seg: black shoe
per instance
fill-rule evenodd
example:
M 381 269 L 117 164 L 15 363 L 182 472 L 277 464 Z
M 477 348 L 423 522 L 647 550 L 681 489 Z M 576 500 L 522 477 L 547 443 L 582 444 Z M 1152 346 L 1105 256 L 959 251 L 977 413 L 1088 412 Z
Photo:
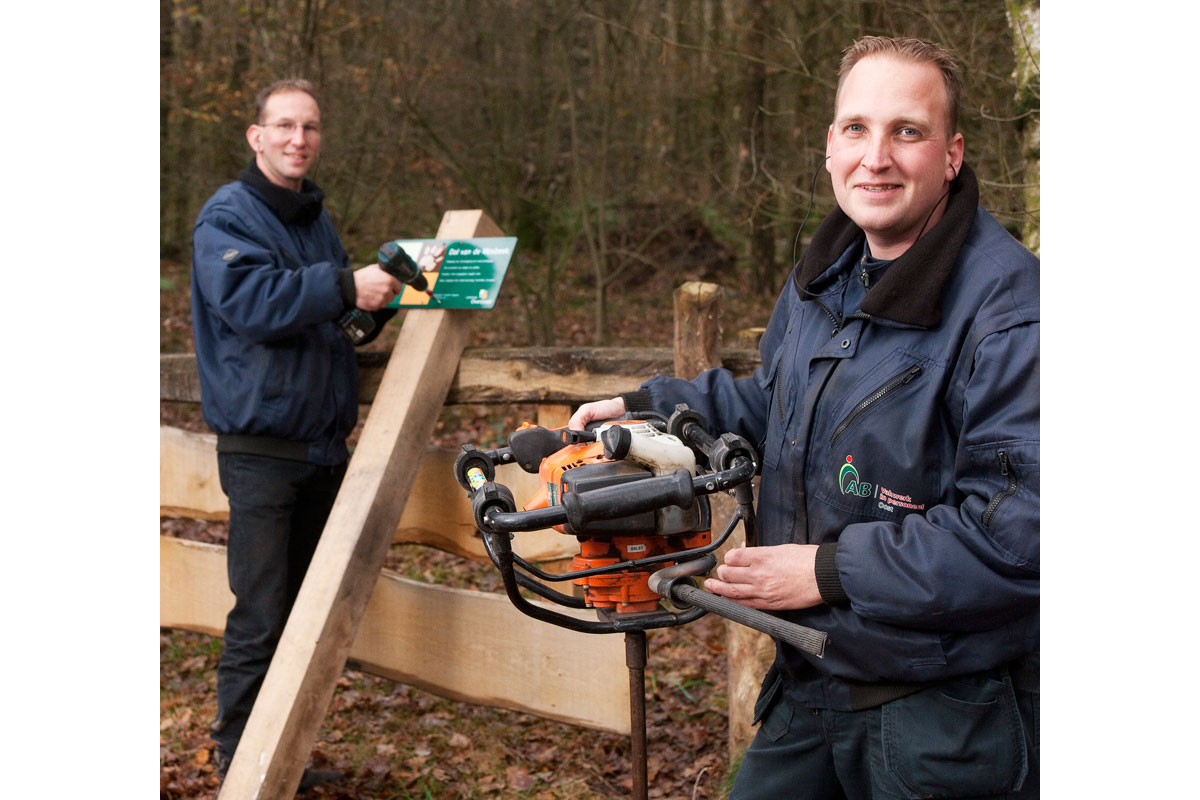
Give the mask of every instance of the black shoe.
M 341 782 L 345 776 L 342 772 L 330 769 L 324 769 L 306 768 L 303 774 L 297 790 L 301 792 L 319 785 Z

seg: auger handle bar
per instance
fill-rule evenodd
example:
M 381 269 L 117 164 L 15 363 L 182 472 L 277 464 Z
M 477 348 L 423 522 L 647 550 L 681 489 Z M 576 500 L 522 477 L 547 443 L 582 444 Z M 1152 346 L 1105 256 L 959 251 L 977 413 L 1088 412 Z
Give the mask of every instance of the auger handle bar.
M 660 570 L 649 576 L 650 589 L 682 608 L 698 607 L 769 635 L 817 657 L 823 657 L 827 639 L 827 633 L 783 620 L 765 612 L 747 607 L 721 596 L 706 591 L 695 585 L 691 578 L 708 572 L 716 566 L 716 558 L 710 554 L 700 558 Z

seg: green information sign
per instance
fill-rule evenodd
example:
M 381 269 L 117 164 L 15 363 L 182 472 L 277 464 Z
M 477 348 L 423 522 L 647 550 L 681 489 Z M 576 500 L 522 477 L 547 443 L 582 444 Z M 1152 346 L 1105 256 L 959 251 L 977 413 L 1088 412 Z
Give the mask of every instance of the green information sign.
M 402 308 L 417 308 L 488 309 L 493 308 L 517 242 L 516 237 L 486 237 L 482 238 L 451 239 L 396 240 L 395 244 L 405 250 L 425 276 L 433 296 L 409 286 L 389 305 Z

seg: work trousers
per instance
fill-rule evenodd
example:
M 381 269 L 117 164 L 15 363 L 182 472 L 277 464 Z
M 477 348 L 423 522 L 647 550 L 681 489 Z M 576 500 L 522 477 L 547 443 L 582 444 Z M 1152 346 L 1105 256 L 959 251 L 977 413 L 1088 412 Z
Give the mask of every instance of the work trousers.
M 739 769 L 729 800 L 916 800 L 920 798 L 1016 798 L 1030 800 L 1039 797 L 1038 692 L 1015 687 L 1006 668 L 943 683 L 872 709 L 846 712 L 792 705 L 778 686 L 765 686 L 755 710 L 762 723 Z
M 224 647 L 217 670 L 217 717 L 210 731 L 218 746 L 218 761 L 227 766 L 235 751 L 344 476 L 346 465 L 328 466 L 246 453 L 217 453 L 221 487 L 229 499 L 228 580 L 236 601 L 226 620 Z

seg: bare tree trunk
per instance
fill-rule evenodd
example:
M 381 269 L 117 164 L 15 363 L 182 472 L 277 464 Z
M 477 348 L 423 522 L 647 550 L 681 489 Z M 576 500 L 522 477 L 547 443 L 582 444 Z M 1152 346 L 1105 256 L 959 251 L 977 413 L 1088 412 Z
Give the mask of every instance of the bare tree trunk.
M 307 69 L 307 64 L 313 59 L 317 29 L 317 22 L 320 12 L 320 0 L 305 0 L 302 13 L 301 28 L 299 34 L 299 45 L 304 61 L 302 68 Z
M 165 255 L 177 255 L 180 250 L 177 243 L 183 227 L 178 224 L 177 195 L 165 177 L 166 171 L 160 171 L 160 252 Z M 160 70 L 175 59 L 175 45 L 172 0 L 160 0 Z M 169 94 L 173 89 L 169 81 L 163 81 L 160 87 L 160 157 L 167 158 L 171 155 L 170 145 L 171 139 L 170 113 L 173 103 Z
M 1017 85 L 1015 112 L 1026 115 L 1022 121 L 1023 144 L 1025 159 L 1025 219 L 1022 228 L 1022 238 L 1025 245 L 1036 254 L 1040 248 L 1040 7 L 1037 0 L 1007 0 L 1006 6 L 1009 22 L 1013 32 L 1015 61 L 1014 77 Z
M 566 82 L 570 137 L 570 156 L 581 230 L 590 256 L 595 284 L 595 291 L 593 312 L 595 323 L 594 343 L 599 345 L 605 342 L 606 317 L 605 298 L 606 285 L 607 247 L 605 232 L 606 198 L 604 192 L 604 174 L 607 168 L 607 156 L 602 142 L 592 161 L 594 165 L 591 173 L 598 176 L 599 188 L 588 181 L 584 165 L 583 143 L 579 129 L 579 118 L 573 74 L 572 55 L 568 50 L 565 54 L 566 66 Z M 592 197 L 596 197 L 595 223 L 593 228 L 590 206 Z
M 750 249 L 750 273 L 752 290 L 765 295 L 774 291 L 775 249 L 772 216 L 769 211 L 772 200 L 770 188 L 759 164 L 767 152 L 766 120 L 762 113 L 765 106 L 767 73 L 765 60 L 766 52 L 766 28 L 768 24 L 769 0 L 750 0 L 748 9 L 747 32 L 744 45 L 746 54 L 742 105 L 743 131 L 740 152 L 743 162 L 742 173 L 748 168 L 750 173 L 746 191 L 749 199 Z

